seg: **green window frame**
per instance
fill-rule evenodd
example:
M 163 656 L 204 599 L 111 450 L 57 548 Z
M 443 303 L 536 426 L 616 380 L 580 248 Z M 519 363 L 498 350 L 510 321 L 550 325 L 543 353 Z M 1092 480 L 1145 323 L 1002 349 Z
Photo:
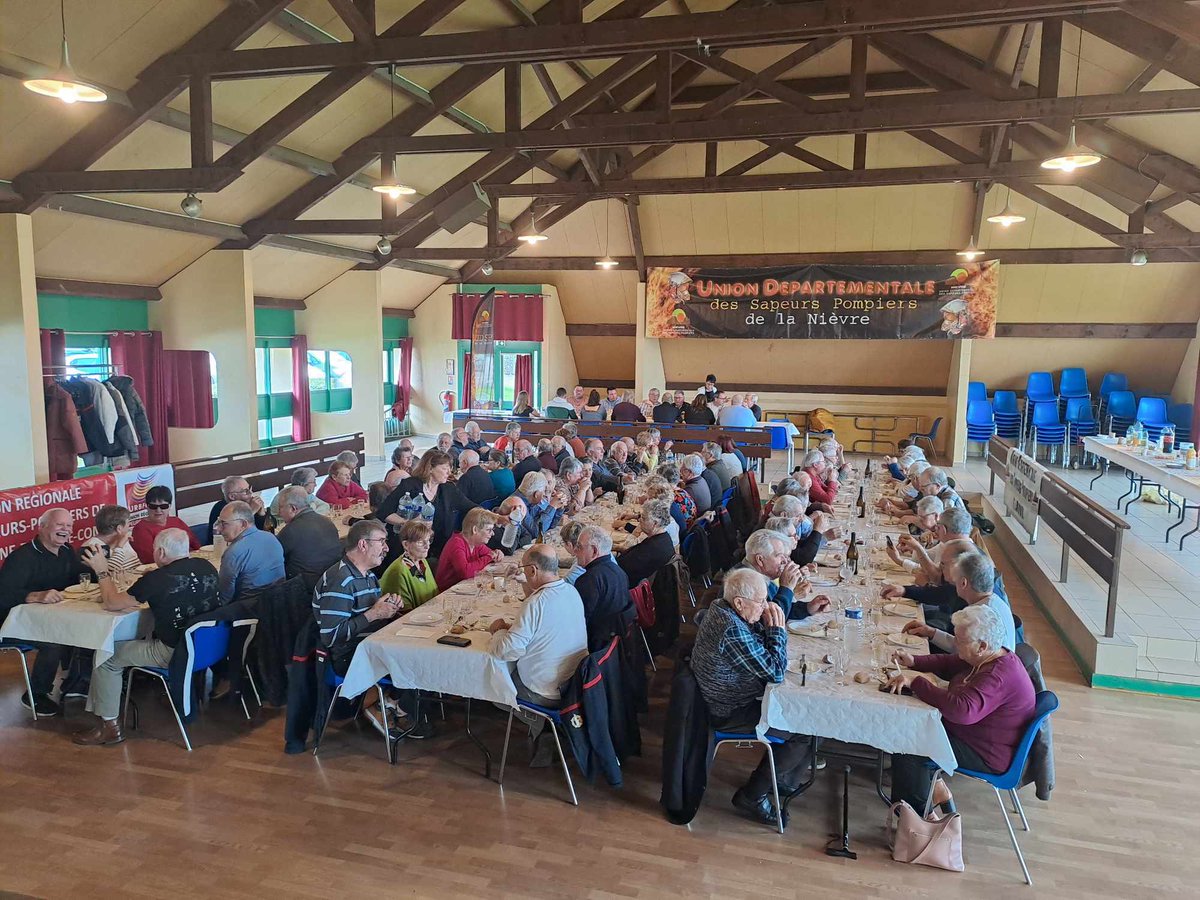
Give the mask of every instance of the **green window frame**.
M 257 418 L 259 422 L 259 442 L 262 448 L 292 443 L 291 420 L 293 413 L 293 402 L 290 377 L 284 385 L 274 385 L 272 376 L 271 351 L 285 349 L 291 353 L 291 338 L 255 338 L 255 358 L 259 387 L 257 395 Z M 280 386 L 286 390 L 279 391 Z
M 505 397 L 504 390 L 503 356 L 507 355 L 528 354 L 532 356 L 532 368 L 533 388 L 531 402 L 535 408 L 541 409 L 541 352 L 542 344 L 538 342 L 498 341 L 495 345 L 493 371 L 495 396 L 501 398 L 501 409 L 511 410 L 515 397 Z M 460 408 L 465 405 L 466 392 L 464 380 L 464 356 L 471 351 L 471 341 L 462 340 L 458 342 L 457 359 L 457 403 Z
M 314 413 L 337 413 L 348 412 L 352 406 L 352 358 L 346 351 L 310 349 L 308 353 L 308 365 L 311 408 Z

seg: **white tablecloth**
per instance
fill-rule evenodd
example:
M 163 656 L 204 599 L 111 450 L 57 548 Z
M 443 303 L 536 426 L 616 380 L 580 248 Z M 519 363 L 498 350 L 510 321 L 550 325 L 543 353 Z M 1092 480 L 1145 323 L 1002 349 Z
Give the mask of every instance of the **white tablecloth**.
M 148 634 L 154 622 L 148 608 L 117 613 L 105 611 L 98 602 L 87 600 L 65 600 L 56 604 L 19 604 L 10 611 L 0 631 L 0 638 L 34 641 L 95 650 L 95 665 L 99 666 L 113 655 L 115 642 L 133 640 Z
M 348 670 L 342 690 L 344 696 L 353 697 L 369 689 L 384 676 L 389 676 L 396 687 L 440 692 L 513 706 L 516 702 L 516 690 L 511 674 L 511 664 L 493 657 L 489 652 L 492 636 L 485 630 L 492 620 L 501 616 L 512 621 L 519 611 L 519 587 L 506 578 L 506 591 L 487 590 L 477 597 L 473 583 L 465 581 L 360 642 Z M 463 621 L 469 630 L 462 636 L 471 639 L 471 646 L 461 648 L 437 643 L 445 628 L 440 617 L 447 598 L 463 598 Z M 434 625 L 414 626 L 407 621 L 425 614 L 435 610 L 440 618 Z
M 1164 460 L 1148 457 L 1132 452 L 1130 448 L 1116 445 L 1102 437 L 1085 437 L 1084 449 L 1144 478 L 1152 481 L 1194 503 L 1200 502 L 1200 472 L 1178 467 L 1167 467 Z
M 914 697 L 879 692 L 879 682 L 853 683 L 853 673 L 870 669 L 870 646 L 865 643 L 851 659 L 845 685 L 836 686 L 833 672 L 813 672 L 821 667 L 818 661 L 834 650 L 835 642 L 825 638 L 804 637 L 789 633 L 789 660 L 793 663 L 806 653 L 809 664 L 807 684 L 802 688 L 800 675 L 789 671 L 780 685 L 769 685 L 764 695 L 760 732 L 770 728 L 867 745 L 891 753 L 905 753 L 928 757 L 949 773 L 956 769 L 955 757 L 937 710 Z M 853 519 L 851 525 L 865 541 L 861 548 L 860 573 L 894 583 L 906 583 L 909 579 L 881 565 L 879 553 L 870 550 L 876 528 L 868 526 L 865 520 Z M 858 595 L 870 605 L 883 606 L 872 586 L 856 584 L 853 579 L 844 587 L 814 587 L 813 594 L 823 593 L 835 599 Z M 884 614 L 879 621 L 880 635 L 876 640 L 878 660 L 885 661 L 897 647 L 888 642 L 885 634 L 900 631 L 907 619 Z M 844 524 L 847 506 L 841 502 L 836 509 L 836 521 Z M 878 493 L 878 483 L 868 484 L 868 500 Z M 820 623 L 832 617 L 828 614 L 819 614 L 811 620 Z M 826 577 L 835 570 L 822 568 L 818 577 Z M 912 652 L 916 654 L 928 652 L 927 643 Z M 857 497 L 857 483 L 851 492 Z

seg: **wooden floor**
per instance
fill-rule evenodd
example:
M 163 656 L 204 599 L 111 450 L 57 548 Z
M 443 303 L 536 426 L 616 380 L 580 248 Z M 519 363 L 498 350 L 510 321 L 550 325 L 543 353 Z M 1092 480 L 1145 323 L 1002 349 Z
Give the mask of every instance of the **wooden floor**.
M 34 725 L 19 704 L 19 671 L 9 653 L 0 662 L 0 891 L 43 897 L 127 896 L 320 897 L 375 894 L 424 897 L 646 897 L 933 896 L 1095 898 L 1195 896 L 1200 892 L 1200 781 L 1195 777 L 1200 746 L 1200 704 L 1087 689 L 1010 569 L 1005 579 L 1030 641 L 1042 650 L 1047 677 L 1064 704 L 1054 718 L 1058 783 L 1051 804 L 1042 804 L 1027 790 L 1025 805 L 1033 830 L 1023 841 L 1036 886 L 1025 888 L 990 788 L 960 779 L 953 785 L 965 819 L 967 872 L 960 875 L 892 863 L 883 846 L 883 809 L 863 774 L 852 785 L 852 837 L 858 861 L 828 859 L 821 850 L 837 822 L 836 780 L 831 766 L 814 790 L 792 807 L 792 822 L 784 837 L 735 815 L 728 801 L 756 756 L 732 751 L 717 762 L 701 812 L 688 829 L 668 824 L 657 806 L 660 729 L 670 673 L 658 673 L 643 757 L 629 765 L 624 789 L 579 785 L 581 807 L 569 807 L 557 769 L 528 770 L 521 740 L 504 790 L 482 777 L 479 753 L 464 736 L 454 712 L 437 739 L 401 746 L 396 767 L 385 764 L 381 741 L 369 730 L 331 732 L 321 757 L 282 754 L 282 711 L 268 711 L 247 724 L 229 704 L 215 704 L 193 730 L 194 753 L 183 751 L 169 716 L 151 697 L 142 698 L 143 728 L 115 748 L 76 748 L 68 734 L 88 720 L 75 704 L 69 716 Z M 478 727 L 498 758 L 504 718 L 489 712 Z

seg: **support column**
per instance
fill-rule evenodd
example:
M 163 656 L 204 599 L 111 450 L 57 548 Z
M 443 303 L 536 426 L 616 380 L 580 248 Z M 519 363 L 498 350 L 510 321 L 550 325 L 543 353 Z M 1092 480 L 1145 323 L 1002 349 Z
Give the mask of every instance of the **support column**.
M 5 386 L 0 395 L 0 419 L 5 425 L 0 431 L 0 457 L 5 460 L 3 487 L 23 487 L 48 481 L 49 475 L 45 414 L 31 216 L 19 214 L 0 214 L 0 348 L 0 382 Z
M 382 457 L 384 453 L 384 425 L 382 295 L 382 272 L 352 271 L 347 272 L 305 299 L 306 309 L 297 313 L 297 331 L 307 335 L 309 350 L 339 350 L 350 354 L 352 365 L 352 404 L 350 410 L 336 413 L 312 413 L 312 435 L 314 439 L 363 431 L 365 452 L 370 457 Z
M 645 398 L 650 388 L 666 389 L 666 379 L 660 343 L 658 338 L 646 338 L 646 316 L 647 312 L 646 287 L 645 282 L 640 282 L 637 289 L 637 310 L 636 314 L 637 330 L 635 337 L 635 392 L 637 397 Z
M 967 434 L 965 421 L 970 375 L 973 341 L 969 340 L 954 340 L 947 389 L 947 420 L 944 424 L 946 434 L 945 449 L 948 459 L 947 464 L 952 465 L 961 460 L 966 450 L 966 440 Z
M 258 448 L 257 394 L 254 349 L 253 282 L 250 251 L 213 249 L 161 286 L 162 302 L 149 304 L 150 327 L 163 333 L 164 349 L 208 350 L 216 358 L 217 400 L 217 420 L 213 429 L 175 428 L 170 429 L 171 457 L 175 461 L 242 452 Z

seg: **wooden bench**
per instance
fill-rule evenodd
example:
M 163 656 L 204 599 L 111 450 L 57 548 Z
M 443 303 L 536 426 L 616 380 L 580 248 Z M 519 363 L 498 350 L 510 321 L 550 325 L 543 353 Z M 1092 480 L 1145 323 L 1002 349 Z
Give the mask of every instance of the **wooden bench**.
M 771 442 L 771 428 L 753 428 L 743 429 L 714 426 L 663 425 L 655 423 L 596 422 L 542 418 L 516 419 L 509 417 L 471 416 L 457 412 L 454 416 L 454 428 L 460 428 L 468 421 L 475 421 L 483 432 L 484 438 L 489 444 L 504 433 L 505 427 L 514 421 L 521 426 L 522 436 L 535 442 L 539 438 L 552 436 L 569 421 L 577 427 L 579 437 L 585 441 L 596 437 L 607 444 L 622 437 L 635 438 L 639 432 L 652 428 L 660 429 L 663 440 L 673 440 L 675 454 L 699 452 L 701 445 L 728 435 L 748 459 L 770 459 L 772 455 Z
M 365 462 L 363 433 L 356 433 L 221 456 L 195 459 L 173 463 L 176 492 L 176 508 L 180 510 L 212 503 L 222 498 L 221 485 L 225 478 L 234 475 L 245 477 L 256 491 L 290 485 L 292 472 L 297 468 L 307 466 L 317 470 L 318 475 L 326 474 L 330 465 L 340 453 L 348 450 L 357 453 L 360 467 Z

